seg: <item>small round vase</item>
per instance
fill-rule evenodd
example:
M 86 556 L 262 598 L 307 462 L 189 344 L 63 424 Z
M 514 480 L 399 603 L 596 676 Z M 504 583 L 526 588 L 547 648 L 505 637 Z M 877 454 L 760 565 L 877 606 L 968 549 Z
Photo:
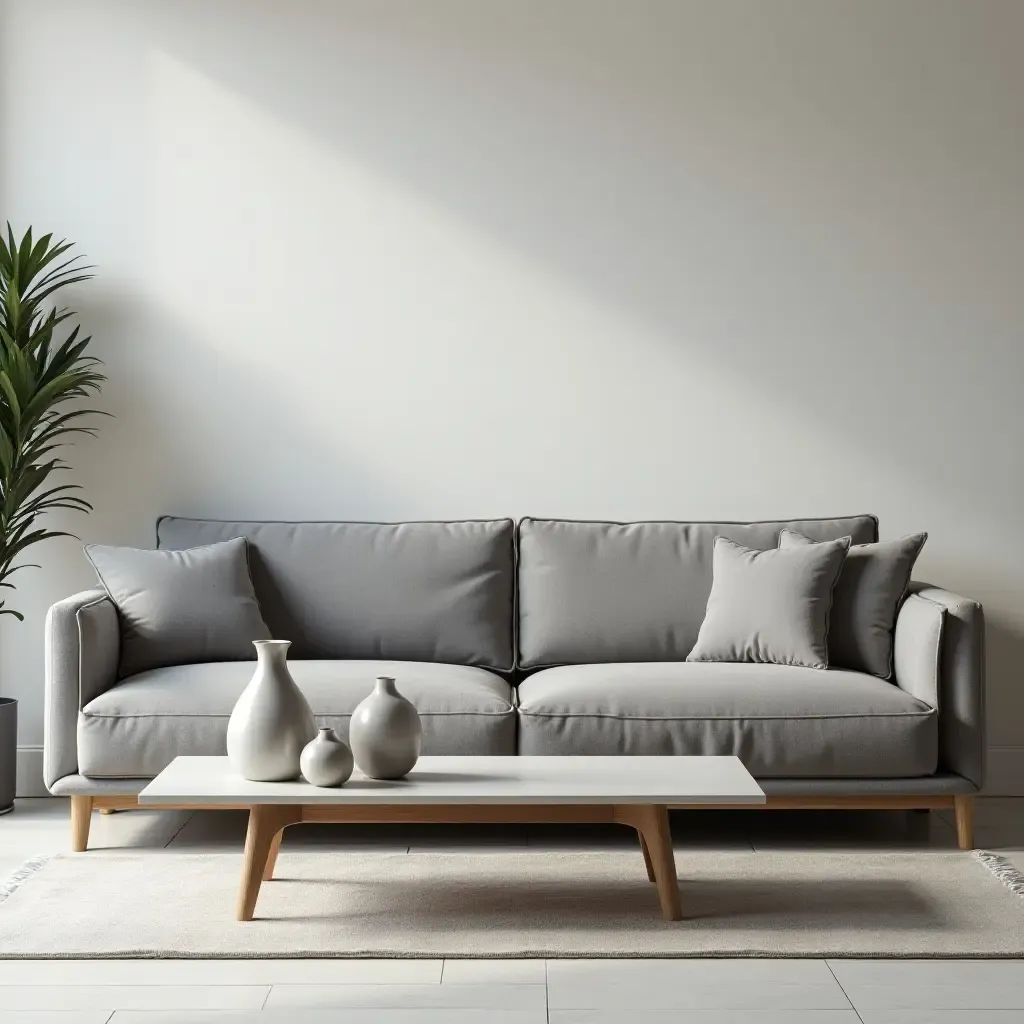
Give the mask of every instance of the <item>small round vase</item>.
M 356 707 L 351 720 L 349 738 L 356 765 L 366 776 L 376 779 L 397 779 L 406 775 L 414 766 L 419 756 L 422 742 L 422 728 L 419 716 L 413 704 L 397 691 L 394 678 L 378 676 L 373 692 Z
M 340 787 L 351 777 L 354 763 L 352 751 L 346 743 L 340 739 L 332 728 L 320 728 L 316 737 L 304 747 L 300 756 L 300 766 L 303 777 L 312 785 L 319 787 Z
M 254 642 L 257 652 L 257 667 L 252 679 L 240 697 L 230 717 L 227 732 L 227 754 L 232 767 L 246 780 L 266 782 L 293 780 L 299 776 L 301 751 L 317 734 L 316 723 L 309 705 L 290 673 L 287 663 L 288 641 L 268 640 Z

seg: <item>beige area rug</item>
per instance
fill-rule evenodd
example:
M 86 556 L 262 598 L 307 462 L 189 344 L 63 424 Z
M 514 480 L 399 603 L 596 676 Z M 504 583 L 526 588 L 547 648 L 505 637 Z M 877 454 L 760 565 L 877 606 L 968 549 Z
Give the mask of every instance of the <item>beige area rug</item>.
M 104 852 L 59 856 L 27 866 L 0 890 L 0 958 L 129 957 L 669 957 L 736 956 L 995 957 L 1024 955 L 1024 899 L 1013 890 L 1022 880 L 1005 861 L 956 852 L 872 853 L 676 853 L 686 920 L 664 922 L 638 852 L 501 851 L 480 853 L 395 853 L 308 851 L 281 854 L 278 879 L 263 885 L 254 922 L 236 923 L 234 905 L 242 858 L 234 855 Z

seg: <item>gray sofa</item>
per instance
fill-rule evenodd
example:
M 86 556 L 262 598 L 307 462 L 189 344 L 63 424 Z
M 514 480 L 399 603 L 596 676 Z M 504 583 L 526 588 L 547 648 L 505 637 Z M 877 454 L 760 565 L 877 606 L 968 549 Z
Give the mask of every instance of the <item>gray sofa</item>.
M 857 672 L 770 665 L 688 663 L 710 591 L 713 540 L 718 534 L 754 548 L 773 548 L 786 526 L 818 541 L 850 535 L 856 544 L 878 540 L 874 516 L 753 523 L 607 523 L 533 519 L 404 524 L 227 522 L 164 517 L 157 523 L 157 546 L 176 550 L 243 536 L 249 540 L 250 572 L 263 615 L 273 637 L 291 640 L 291 669 L 319 720 L 346 736 L 350 715 L 378 674 L 394 675 L 423 718 L 425 754 L 622 755 L 733 754 L 741 758 L 769 796 L 768 806 L 956 808 L 962 846 L 971 844 L 970 797 L 983 785 L 984 747 L 983 615 L 978 603 L 926 584 L 913 584 L 898 613 L 892 681 Z M 105 592 L 97 588 L 53 605 L 46 622 L 45 775 L 51 793 L 82 798 L 79 808 L 130 806 L 134 795 L 177 754 L 224 754 L 227 717 L 253 670 L 252 662 L 173 665 L 119 678 L 119 616 Z

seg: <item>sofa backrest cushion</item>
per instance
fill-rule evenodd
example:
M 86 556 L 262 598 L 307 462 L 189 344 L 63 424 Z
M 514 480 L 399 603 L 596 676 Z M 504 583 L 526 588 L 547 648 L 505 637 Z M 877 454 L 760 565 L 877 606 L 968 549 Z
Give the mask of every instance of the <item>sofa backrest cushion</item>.
M 156 527 L 159 548 L 182 549 L 243 536 L 249 543 L 250 569 L 261 612 L 274 638 L 292 641 L 291 656 L 298 658 L 389 659 L 473 665 L 507 672 L 513 667 L 514 525 L 511 520 L 401 523 L 239 522 L 162 517 Z
M 777 547 L 781 529 L 788 528 L 819 541 L 849 536 L 854 544 L 877 541 L 877 520 L 871 515 L 841 518 L 742 523 L 637 522 L 625 523 L 524 519 L 519 525 L 518 647 L 520 668 L 528 669 L 554 665 L 611 662 L 684 661 L 695 643 L 711 589 L 713 542 L 718 535 L 750 548 L 767 549 Z

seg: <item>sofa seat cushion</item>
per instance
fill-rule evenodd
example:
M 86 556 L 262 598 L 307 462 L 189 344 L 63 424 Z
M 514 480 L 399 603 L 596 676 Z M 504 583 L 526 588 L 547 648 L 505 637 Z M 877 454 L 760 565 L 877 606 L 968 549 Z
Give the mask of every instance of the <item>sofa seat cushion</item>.
M 937 766 L 937 715 L 935 709 L 888 682 L 857 672 L 762 664 L 702 663 L 629 663 L 568 666 L 539 671 L 519 685 L 519 753 L 529 755 L 736 755 L 755 777 L 820 778 L 918 777 L 933 774 Z
M 254 665 L 247 662 L 221 662 L 154 669 L 128 678 L 86 704 L 78 719 L 79 771 L 84 775 L 96 777 L 153 777 L 178 755 L 225 755 L 227 722 L 237 699 L 253 675 Z M 423 722 L 423 754 L 515 754 L 516 721 L 512 689 L 504 679 L 483 669 L 420 662 L 295 660 L 289 663 L 292 675 L 308 699 L 320 725 L 334 727 L 343 739 L 347 739 L 350 716 L 361 700 L 371 692 L 376 675 L 395 676 L 400 691 L 416 705 Z

